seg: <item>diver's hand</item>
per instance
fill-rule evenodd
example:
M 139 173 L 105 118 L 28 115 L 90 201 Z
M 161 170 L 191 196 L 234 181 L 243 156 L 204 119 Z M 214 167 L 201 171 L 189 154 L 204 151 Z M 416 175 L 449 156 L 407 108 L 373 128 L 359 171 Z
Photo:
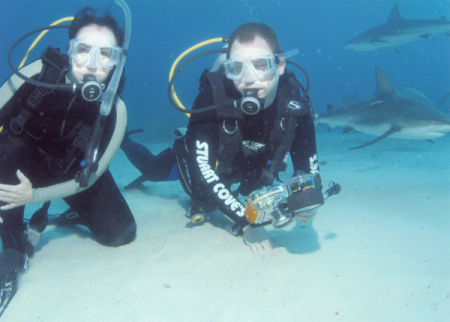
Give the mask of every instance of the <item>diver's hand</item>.
M 271 243 L 268 235 L 266 230 L 262 227 L 253 228 L 249 225 L 243 228 L 243 236 L 245 244 L 249 246 L 252 251 L 254 256 L 258 258 L 265 259 L 275 255 L 275 252 Z
M 17 170 L 17 176 L 20 181 L 19 185 L 14 185 L 0 184 L 0 200 L 9 204 L 0 207 L 0 210 L 7 210 L 30 203 L 32 196 L 32 184 L 24 174 L 19 170 Z

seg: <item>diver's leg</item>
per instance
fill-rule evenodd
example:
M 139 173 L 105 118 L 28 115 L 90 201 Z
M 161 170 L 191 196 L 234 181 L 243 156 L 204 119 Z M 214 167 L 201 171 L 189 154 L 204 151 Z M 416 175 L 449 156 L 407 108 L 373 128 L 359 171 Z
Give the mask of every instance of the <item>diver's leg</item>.
M 155 155 L 150 152 L 146 147 L 130 139 L 128 135 L 126 135 L 123 140 L 122 145 L 121 143 L 121 148 L 124 152 L 130 161 L 141 173 L 145 174 L 148 167 L 152 165 Z
M 89 228 L 93 234 L 101 244 L 115 247 L 130 243 L 135 239 L 136 233 L 136 224 L 130 209 L 115 182 L 108 169 L 94 184 L 93 186 L 77 194 L 64 198 L 65 202 L 81 217 L 83 224 Z
M 175 153 L 173 147 L 167 149 L 155 156 L 144 146 L 128 138 L 122 143 L 121 147 L 132 164 L 142 173 L 146 180 L 154 182 L 175 180 L 178 178 L 172 175 L 176 161 Z
M 39 154 L 34 147 L 26 143 L 26 141 L 18 137 L 2 133 L 0 136 L 0 184 L 18 185 L 20 181 L 17 177 L 17 170 L 21 170 L 24 174 L 32 183 L 34 188 L 39 180 L 39 173 L 46 172 L 38 166 L 40 165 Z M 12 248 L 17 250 L 22 253 L 26 251 L 31 251 L 27 248 L 25 234 L 26 226 L 23 221 L 25 206 L 20 206 L 7 210 L 0 210 L 0 216 L 2 219 L 0 226 L 0 234 L 2 241 L 3 249 Z M 4 205 L 4 202 L 0 202 L 0 205 Z
M 23 221 L 24 213 L 24 206 L 20 206 L 9 210 L 0 211 L 1 222 L 0 227 L 0 235 L 2 242 L 3 250 L 0 254 L 0 317 L 17 290 L 17 275 L 25 271 L 27 267 L 28 259 L 33 253 L 33 247 L 28 241 L 25 233 L 26 227 Z M 2 133 L 0 136 L 0 183 L 5 184 L 17 185 L 21 182 L 17 177 L 16 173 L 19 169 L 33 182 L 34 177 L 32 176 L 33 170 L 37 169 L 36 151 L 29 146 L 20 138 Z M 0 205 L 5 204 L 0 201 Z

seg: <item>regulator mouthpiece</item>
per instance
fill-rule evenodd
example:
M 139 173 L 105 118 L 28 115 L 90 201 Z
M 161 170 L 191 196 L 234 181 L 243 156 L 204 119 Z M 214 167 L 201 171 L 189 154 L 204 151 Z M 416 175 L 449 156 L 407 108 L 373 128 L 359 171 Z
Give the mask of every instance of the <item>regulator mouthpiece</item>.
M 249 115 L 253 115 L 257 114 L 260 110 L 264 108 L 264 101 L 263 99 L 259 99 L 257 98 L 258 92 L 259 89 L 249 89 L 244 91 L 244 98 L 240 100 L 240 107 L 244 113 L 248 114 Z
M 88 75 L 84 75 L 83 80 L 84 83 L 81 89 L 81 93 L 83 98 L 87 101 L 95 101 L 100 98 L 104 85 L 97 82 L 96 78 L 95 76 L 91 74 L 86 74 Z

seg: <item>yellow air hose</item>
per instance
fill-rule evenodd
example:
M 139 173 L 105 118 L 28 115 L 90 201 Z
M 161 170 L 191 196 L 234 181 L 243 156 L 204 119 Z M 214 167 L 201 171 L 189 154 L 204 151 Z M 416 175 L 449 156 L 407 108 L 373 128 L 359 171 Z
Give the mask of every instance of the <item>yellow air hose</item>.
M 225 38 L 215 38 L 200 43 L 196 45 L 191 47 L 183 52 L 174 62 L 170 70 L 169 77 L 169 81 L 171 80 L 174 73 L 176 67 L 180 60 L 182 59 L 188 54 L 196 49 L 209 44 L 217 42 L 223 42 Z M 179 105 L 181 108 L 186 109 L 178 98 L 175 91 L 173 85 L 172 87 L 172 94 L 174 99 Z M 189 117 L 190 117 L 190 114 L 185 114 Z
M 19 69 L 23 67 L 29 55 L 32 50 L 40 40 L 48 31 L 49 30 L 43 30 L 39 35 L 34 41 L 29 48 L 22 61 L 20 65 L 19 64 Z M 65 17 L 67 18 L 63 18 L 56 21 L 49 26 L 52 26 L 57 25 L 63 22 L 70 21 L 71 21 L 75 18 L 73 17 Z

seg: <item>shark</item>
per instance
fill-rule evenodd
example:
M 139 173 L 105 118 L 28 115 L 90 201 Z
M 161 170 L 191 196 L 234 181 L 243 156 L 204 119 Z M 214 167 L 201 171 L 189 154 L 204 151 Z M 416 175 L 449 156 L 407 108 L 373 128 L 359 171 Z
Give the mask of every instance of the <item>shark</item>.
M 414 88 L 396 92 L 385 74 L 380 67 L 375 66 L 376 90 L 375 94 L 369 98 L 360 100 L 352 104 L 336 108 L 329 104 L 327 112 L 315 116 L 315 124 L 328 124 L 330 132 L 336 126 L 344 127 L 343 134 L 353 131 L 361 132 L 377 136 L 374 140 L 350 149 L 350 150 L 362 148 L 372 145 L 386 138 L 392 138 L 416 140 L 424 139 L 432 142 L 450 132 L 450 113 L 444 111 L 439 108 L 450 97 L 449 92 L 435 103 L 430 100 L 423 94 Z
M 450 22 L 445 15 L 438 19 L 404 19 L 400 14 L 398 3 L 392 9 L 388 19 L 385 23 L 372 28 L 358 35 L 344 45 L 344 48 L 358 52 L 371 51 L 383 49 L 393 50 L 400 53 L 396 46 L 422 39 L 428 39 L 433 40 L 434 35 L 443 33 L 450 36 Z

